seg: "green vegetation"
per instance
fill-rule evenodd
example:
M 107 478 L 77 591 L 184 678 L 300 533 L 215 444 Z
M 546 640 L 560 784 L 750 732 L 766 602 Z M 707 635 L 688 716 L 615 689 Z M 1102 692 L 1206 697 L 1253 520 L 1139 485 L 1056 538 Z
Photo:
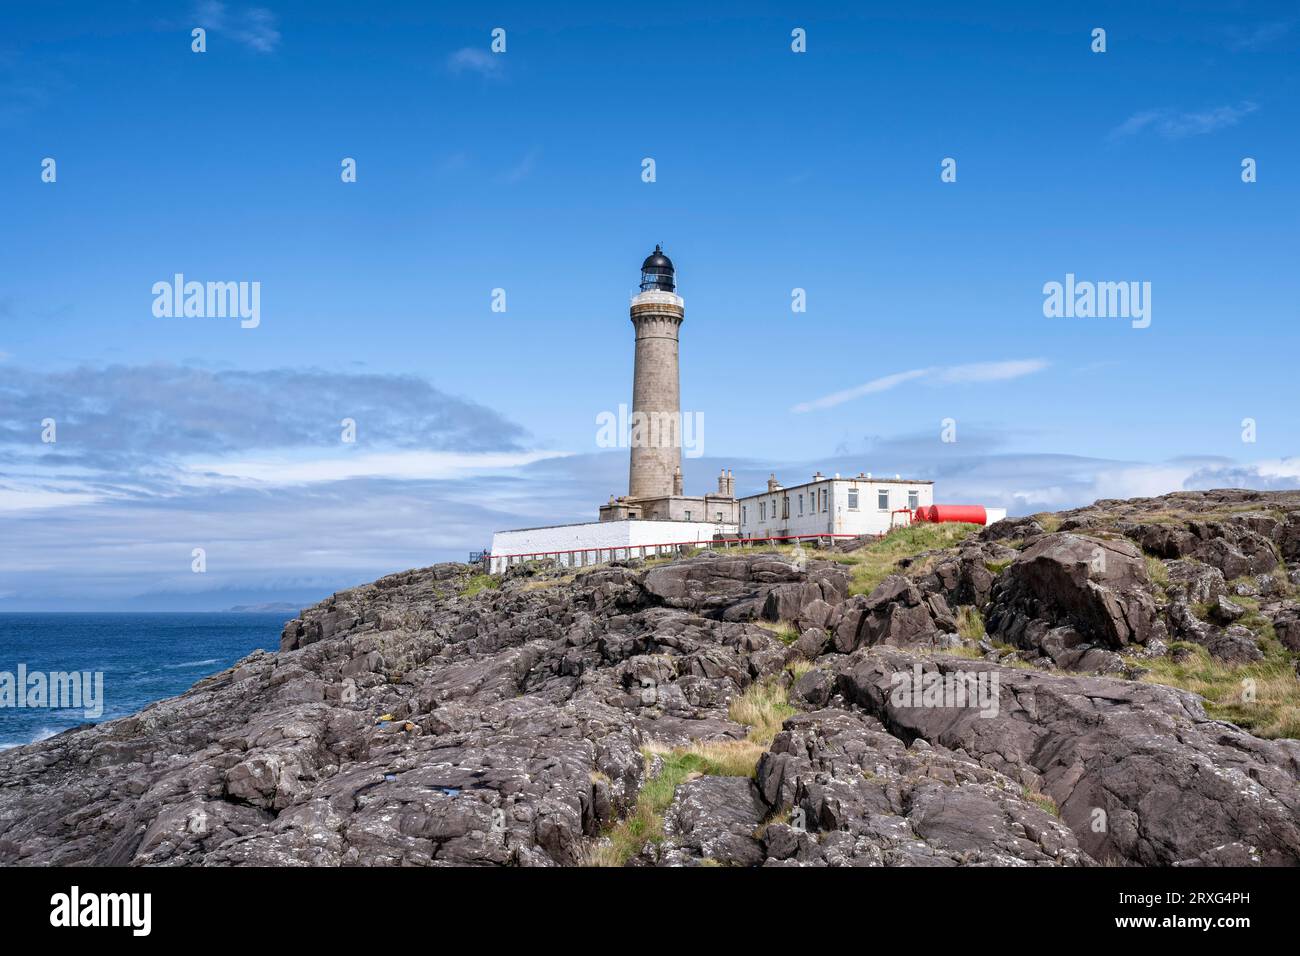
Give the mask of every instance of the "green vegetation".
M 1232 722 L 1263 738 L 1300 737 L 1300 684 L 1297 680 L 1293 656 L 1277 640 L 1270 627 L 1264 627 L 1258 642 L 1265 655 L 1263 660 L 1243 665 L 1231 665 L 1213 659 L 1205 648 L 1197 644 L 1181 642 L 1171 644 L 1169 656 L 1154 659 L 1130 660 L 1133 665 L 1147 669 L 1141 680 L 1192 691 L 1205 699 L 1205 709 L 1210 716 Z M 1175 650 L 1181 659 L 1174 662 Z
M 652 743 L 642 750 L 648 772 L 657 760 L 659 771 L 646 780 L 630 813 L 607 830 L 602 839 L 590 848 L 584 862 L 590 866 L 624 866 L 647 842 L 658 843 L 664 839 L 663 818 L 679 785 L 703 775 L 752 777 L 759 758 L 765 752 L 784 720 L 795 712 L 784 688 L 773 682 L 752 685 L 729 705 L 729 715 L 735 721 L 751 727 L 746 740 L 697 741 L 686 747 L 668 748 Z
M 478 574 L 469 578 L 462 587 L 460 591 L 460 597 L 472 597 L 485 590 L 499 588 L 501 584 L 501 579 L 498 575 L 484 574 Z
M 959 636 L 966 640 L 978 641 L 986 637 L 986 629 L 982 616 L 977 607 L 973 605 L 964 605 L 959 608 L 956 616 Z
M 1148 576 L 1154 586 L 1162 593 L 1168 587 L 1170 580 L 1167 568 L 1163 561 L 1148 554 L 1144 555 Z
M 785 670 L 789 672 L 796 681 L 816 667 L 812 662 L 804 660 L 797 660 L 791 662 L 786 665 Z
M 780 729 L 784 720 L 796 713 L 796 709 L 789 704 L 787 690 L 772 680 L 759 684 L 751 684 L 744 693 L 730 702 L 729 715 L 733 721 L 750 727 L 749 740 L 766 748 Z
M 849 594 L 868 594 L 887 577 L 899 570 L 899 562 L 925 552 L 950 548 L 980 529 L 979 525 L 963 523 L 922 523 L 893 530 L 882 539 L 872 542 L 853 554 L 843 556 L 857 559 L 852 564 Z
M 800 638 L 800 632 L 791 622 L 783 621 L 776 623 L 765 621 L 754 621 L 757 625 L 773 633 L 775 637 L 787 646 L 793 645 Z
M 1054 513 L 1041 513 L 1033 515 L 1034 520 L 1048 533 L 1053 533 L 1058 530 L 1062 522 L 1060 516 Z
M 1027 801 L 1033 803 L 1049 814 L 1056 817 L 1060 818 L 1060 812 L 1054 800 L 1049 796 L 1040 792 L 1034 791 L 1026 786 L 1022 786 L 1022 797 Z

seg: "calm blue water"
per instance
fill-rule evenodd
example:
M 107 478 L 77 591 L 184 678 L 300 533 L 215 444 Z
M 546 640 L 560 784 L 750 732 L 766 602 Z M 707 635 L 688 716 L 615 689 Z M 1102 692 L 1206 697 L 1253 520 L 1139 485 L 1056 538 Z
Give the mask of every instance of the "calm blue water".
M 25 664 L 28 672 L 73 671 L 103 671 L 103 716 L 89 719 L 82 710 L 0 707 L 0 749 L 33 742 L 82 723 L 99 722 L 134 713 L 153 701 L 181 694 L 201 678 L 226 668 L 258 647 L 270 651 L 278 648 L 280 631 L 289 615 L 282 613 L 8 613 L 0 614 L 0 671 L 16 675 L 20 664 Z

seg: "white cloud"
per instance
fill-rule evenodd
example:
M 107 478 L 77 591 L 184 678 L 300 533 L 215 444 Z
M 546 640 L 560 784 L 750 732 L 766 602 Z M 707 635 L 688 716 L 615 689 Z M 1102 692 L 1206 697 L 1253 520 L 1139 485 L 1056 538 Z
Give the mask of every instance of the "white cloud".
M 475 47 L 466 47 L 453 52 L 449 57 L 447 63 L 448 69 L 457 74 L 466 71 L 476 72 L 485 76 L 499 76 L 502 64 L 500 55 L 490 53 Z
M 1228 46 L 1235 52 L 1260 50 L 1290 32 L 1293 23 L 1286 21 L 1273 21 L 1260 24 L 1248 30 L 1237 28 L 1230 31 L 1233 38 Z
M 1016 488 L 1009 473 L 1005 492 L 995 487 L 984 487 L 985 503 L 1008 507 L 1022 513 L 1039 510 L 1076 508 L 1096 500 L 1156 497 L 1176 491 L 1221 488 L 1250 488 L 1260 490 L 1300 489 L 1300 456 L 1241 464 L 1223 459 L 1191 458 L 1159 463 L 1120 463 L 1099 466 L 1096 462 L 1077 470 L 1073 480 L 1047 486 Z
M 534 148 L 528 151 L 517 164 L 508 170 L 502 177 L 503 181 L 511 184 L 519 182 L 530 176 L 540 155 L 540 149 Z
M 234 11 L 218 0 L 204 0 L 194 7 L 194 17 L 199 26 L 213 32 L 230 38 L 257 52 L 272 53 L 281 39 L 274 13 L 264 8 L 257 7 Z
M 48 488 L 18 487 L 0 487 L 0 512 L 16 512 L 68 507 L 90 504 L 101 500 L 101 496 L 92 493 L 56 491 Z
M 1118 139 L 1130 137 L 1150 128 L 1166 139 L 1176 139 L 1197 135 L 1202 135 L 1235 125 L 1244 117 L 1257 110 L 1258 106 L 1249 100 L 1234 106 L 1221 106 L 1196 112 L 1181 112 L 1168 109 L 1152 109 L 1135 113 L 1110 132 L 1109 138 Z
M 257 482 L 270 485 L 297 485 L 365 478 L 408 480 L 451 479 L 478 473 L 514 469 L 547 459 L 568 456 L 567 452 L 539 451 L 479 453 L 473 452 L 436 452 L 396 451 L 348 455 L 340 457 L 297 458 L 287 457 L 187 463 L 186 483 L 199 485 L 232 480 Z
M 790 411 L 798 413 L 833 407 L 856 398 L 889 390 L 911 381 L 933 386 L 953 385 L 1002 381 L 1017 378 L 1043 370 L 1050 364 L 1041 358 L 964 364 L 944 367 L 930 367 L 905 371 L 881 377 L 860 385 L 793 406 Z

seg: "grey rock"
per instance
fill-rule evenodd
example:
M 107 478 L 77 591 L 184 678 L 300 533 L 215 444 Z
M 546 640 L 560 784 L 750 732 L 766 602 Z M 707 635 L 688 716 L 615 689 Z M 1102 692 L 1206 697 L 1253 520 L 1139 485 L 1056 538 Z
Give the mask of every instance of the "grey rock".
M 1206 716 L 1196 695 L 1157 685 L 1105 678 L 1053 676 L 995 667 L 980 661 L 938 658 L 928 661 L 887 647 L 859 650 L 841 666 L 840 692 L 904 738 L 921 736 L 936 746 L 962 753 L 1032 789 L 1051 796 L 1084 852 L 1098 861 L 1123 860 L 1147 865 L 1212 864 L 1220 861 L 1219 848 L 1237 844 L 1253 847 L 1259 863 L 1294 866 L 1300 859 L 1300 791 L 1296 785 L 1300 741 L 1266 741 Z M 903 706 L 893 698 L 894 676 L 918 666 L 944 674 L 979 672 L 998 673 L 1000 707 L 994 717 L 972 707 Z M 1096 819 L 1107 821 L 1103 832 L 1093 828 Z
M 1143 557 L 1130 542 L 1063 533 L 1045 535 L 1021 553 L 995 584 L 986 622 L 989 632 L 1018 647 L 1048 653 L 1040 643 L 1055 627 L 1066 626 L 1075 634 L 1066 645 L 1087 644 L 1115 652 L 1163 635 Z
M 1220 595 L 1210 609 L 1210 616 L 1217 622 L 1225 625 L 1234 623 L 1246 614 L 1246 609 L 1230 600 L 1225 595 Z
M 1227 593 L 1227 586 L 1222 572 L 1218 569 L 1194 560 L 1176 560 L 1164 562 L 1170 583 L 1168 589 L 1171 597 L 1180 597 L 1193 604 L 1209 604 Z

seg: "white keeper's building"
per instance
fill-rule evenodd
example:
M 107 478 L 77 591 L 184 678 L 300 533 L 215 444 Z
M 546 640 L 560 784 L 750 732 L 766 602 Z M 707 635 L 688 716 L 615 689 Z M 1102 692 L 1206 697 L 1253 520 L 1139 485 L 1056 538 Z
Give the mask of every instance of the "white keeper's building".
M 827 477 L 818 472 L 806 483 L 784 488 L 773 475 L 765 492 L 740 498 L 740 533 L 743 538 L 781 537 L 822 534 L 862 535 L 886 533 L 892 526 L 910 524 L 910 515 L 897 513 L 904 509 L 910 512 L 933 504 L 933 482 L 929 480 L 875 477 L 864 473 L 846 479 L 838 475 Z

